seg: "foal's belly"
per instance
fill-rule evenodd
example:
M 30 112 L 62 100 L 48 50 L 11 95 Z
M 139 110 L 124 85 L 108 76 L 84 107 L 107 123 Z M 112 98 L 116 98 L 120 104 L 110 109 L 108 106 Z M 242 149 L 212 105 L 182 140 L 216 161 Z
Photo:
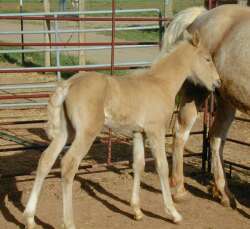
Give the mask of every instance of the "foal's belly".
M 129 116 L 122 114 L 112 114 L 106 111 L 104 113 L 105 115 L 104 128 L 111 128 L 113 132 L 124 135 L 129 137 L 132 136 L 133 132 L 142 132 L 144 129 L 144 125 L 143 120 L 139 120 L 134 116 L 133 115 Z

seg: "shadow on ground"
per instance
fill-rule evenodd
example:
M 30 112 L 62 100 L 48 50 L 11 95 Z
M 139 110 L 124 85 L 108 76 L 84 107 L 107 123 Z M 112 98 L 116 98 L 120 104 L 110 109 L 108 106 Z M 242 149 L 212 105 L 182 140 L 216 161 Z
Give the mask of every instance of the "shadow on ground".
M 35 171 L 41 154 L 38 151 L 32 150 L 31 151 L 8 155 L 0 155 L 0 174 L 4 176 L 0 179 L 1 186 L 0 195 L 0 210 L 4 218 L 9 222 L 17 225 L 17 228 L 24 228 L 24 224 L 18 220 L 12 212 L 11 213 L 6 204 L 6 199 L 10 202 L 22 213 L 24 209 L 24 205 L 21 200 L 22 198 L 22 191 L 18 190 L 15 178 L 10 175 L 15 174 L 24 173 L 28 174 Z M 132 212 L 127 212 L 122 210 L 102 197 L 99 193 L 126 205 L 130 205 L 128 201 L 122 199 L 118 196 L 112 194 L 111 190 L 107 190 L 99 183 L 85 179 L 80 176 L 76 176 L 76 180 L 80 183 L 82 188 L 92 197 L 114 212 L 127 216 L 129 218 L 133 218 Z M 231 191 L 235 196 L 238 202 L 242 205 L 249 208 L 250 206 L 250 184 L 239 179 L 234 179 L 234 178 L 229 181 Z M 113 155 L 113 161 L 128 160 L 132 160 L 131 146 L 118 144 L 114 144 L 113 147 L 114 154 Z M 90 156 L 94 158 L 95 163 L 101 163 L 106 162 L 107 156 L 107 146 L 103 144 L 97 144 L 91 148 Z M 204 180 L 199 168 L 189 164 L 185 164 L 185 175 L 193 179 L 202 184 L 204 184 Z M 186 184 L 187 190 L 193 195 L 203 199 L 207 199 L 211 201 L 215 201 L 210 193 L 202 190 L 190 184 Z M 146 182 L 142 182 L 141 187 L 151 192 L 160 193 L 160 190 L 150 185 Z M 165 218 L 148 211 L 144 210 L 144 214 L 151 217 L 163 220 L 167 220 Z M 37 223 L 46 229 L 53 229 L 53 227 L 38 219 L 35 219 Z M 156 172 L 153 163 L 149 163 L 146 167 L 146 172 Z M 250 219 L 250 215 L 242 209 L 237 209 L 242 216 Z M 109 167 L 108 169 L 119 175 L 121 171 L 115 167 Z M 58 168 L 60 164 L 58 160 L 54 167 Z M 8 178 L 2 178 L 6 175 Z M 42 131 L 40 134 L 43 135 Z

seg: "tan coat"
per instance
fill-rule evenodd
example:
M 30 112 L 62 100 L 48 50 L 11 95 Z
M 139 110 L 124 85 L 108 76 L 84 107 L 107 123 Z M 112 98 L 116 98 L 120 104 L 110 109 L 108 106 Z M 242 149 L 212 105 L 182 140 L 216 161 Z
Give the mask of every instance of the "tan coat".
M 80 73 L 60 84 L 51 98 L 48 109 L 49 117 L 48 134 L 52 140 L 48 148 L 43 154 L 39 162 L 35 183 L 25 211 L 28 229 L 33 228 L 34 224 L 34 217 L 38 198 L 43 181 L 66 142 L 70 134 L 67 127 L 72 126 L 75 132 L 75 137 L 71 146 L 62 160 L 63 211 L 64 229 L 76 229 L 73 218 L 72 195 L 72 187 L 75 174 L 82 159 L 87 153 L 94 140 L 104 126 L 111 128 L 118 132 L 133 136 L 134 180 L 131 203 L 136 219 L 141 219 L 143 215 L 140 206 L 139 192 L 140 188 L 140 175 L 144 168 L 145 163 L 142 130 L 146 133 L 151 149 L 156 161 L 157 170 L 160 178 L 165 210 L 169 219 L 176 223 L 182 220 L 182 216 L 176 210 L 171 197 L 168 178 L 168 165 L 165 153 L 165 135 L 175 103 L 175 97 L 184 82 L 190 75 L 193 82 L 198 83 L 211 90 L 220 85 L 219 77 L 208 51 L 200 42 L 199 36 L 196 32 L 191 41 L 185 41 L 179 44 L 169 53 L 158 58 L 149 70 L 137 71 L 131 74 L 120 77 L 91 72 Z

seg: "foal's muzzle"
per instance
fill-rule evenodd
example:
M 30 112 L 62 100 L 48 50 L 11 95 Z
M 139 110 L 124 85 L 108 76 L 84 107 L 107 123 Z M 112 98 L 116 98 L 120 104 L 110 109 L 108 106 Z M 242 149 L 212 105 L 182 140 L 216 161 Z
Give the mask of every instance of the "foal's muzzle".
M 213 88 L 212 86 L 213 92 L 217 87 L 218 89 L 221 85 L 221 80 L 219 79 L 217 80 L 213 83 Z

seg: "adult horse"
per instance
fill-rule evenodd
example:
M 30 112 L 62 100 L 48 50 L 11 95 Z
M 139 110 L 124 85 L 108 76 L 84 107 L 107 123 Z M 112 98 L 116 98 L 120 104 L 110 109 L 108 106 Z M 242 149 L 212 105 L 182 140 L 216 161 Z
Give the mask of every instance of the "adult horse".
M 182 38 L 183 33 L 186 29 L 191 32 L 198 30 L 205 45 L 209 49 L 214 61 L 222 83 L 219 93 L 216 97 L 218 103 L 214 121 L 210 134 L 211 138 L 212 161 L 215 184 L 214 193 L 218 193 L 222 204 L 228 206 L 228 205 L 235 206 L 235 201 L 232 195 L 228 189 L 224 171 L 223 160 L 223 149 L 228 131 L 235 115 L 236 109 L 246 113 L 250 113 L 250 21 L 250 9 L 246 7 L 242 7 L 234 5 L 224 5 L 208 11 L 203 8 L 197 7 L 187 9 L 179 13 L 172 22 L 167 29 L 164 36 L 164 43 L 162 52 L 164 52 L 178 40 Z M 173 167 L 171 180 L 174 187 L 174 198 L 179 199 L 185 196 L 186 192 L 184 187 L 183 164 L 183 156 L 184 146 L 189 136 L 190 131 L 196 119 L 199 107 L 206 97 L 206 93 L 189 85 L 182 90 L 183 98 L 176 124 L 173 155 Z
M 165 210 L 173 222 L 179 222 L 182 218 L 175 208 L 172 199 L 168 179 L 168 166 L 165 153 L 165 135 L 175 104 L 175 97 L 185 80 L 189 77 L 191 81 L 198 82 L 210 90 L 220 84 L 218 75 L 209 53 L 199 41 L 199 35 L 195 34 L 192 40 L 181 42 L 169 53 L 158 58 L 148 70 L 138 71 L 134 73 L 119 77 L 110 76 L 98 73 L 79 73 L 70 79 L 61 83 L 57 88 L 50 100 L 48 110 L 49 119 L 48 134 L 52 141 L 40 158 L 35 181 L 25 212 L 28 229 L 34 228 L 35 224 L 34 219 L 37 203 L 43 182 L 70 135 L 68 127 L 74 128 L 75 136 L 72 144 L 62 160 L 63 213 L 64 229 L 75 229 L 73 217 L 72 194 L 72 187 L 74 177 L 82 158 L 86 155 L 92 143 L 103 127 L 110 127 L 116 132 L 125 134 L 133 137 L 134 175 L 134 182 L 131 203 L 136 219 L 141 219 L 143 215 L 140 206 L 139 192 L 140 188 L 140 175 L 144 168 L 145 161 L 144 156 L 144 149 L 142 131 L 146 133 L 154 156 L 156 161 L 156 165 L 160 180 Z

